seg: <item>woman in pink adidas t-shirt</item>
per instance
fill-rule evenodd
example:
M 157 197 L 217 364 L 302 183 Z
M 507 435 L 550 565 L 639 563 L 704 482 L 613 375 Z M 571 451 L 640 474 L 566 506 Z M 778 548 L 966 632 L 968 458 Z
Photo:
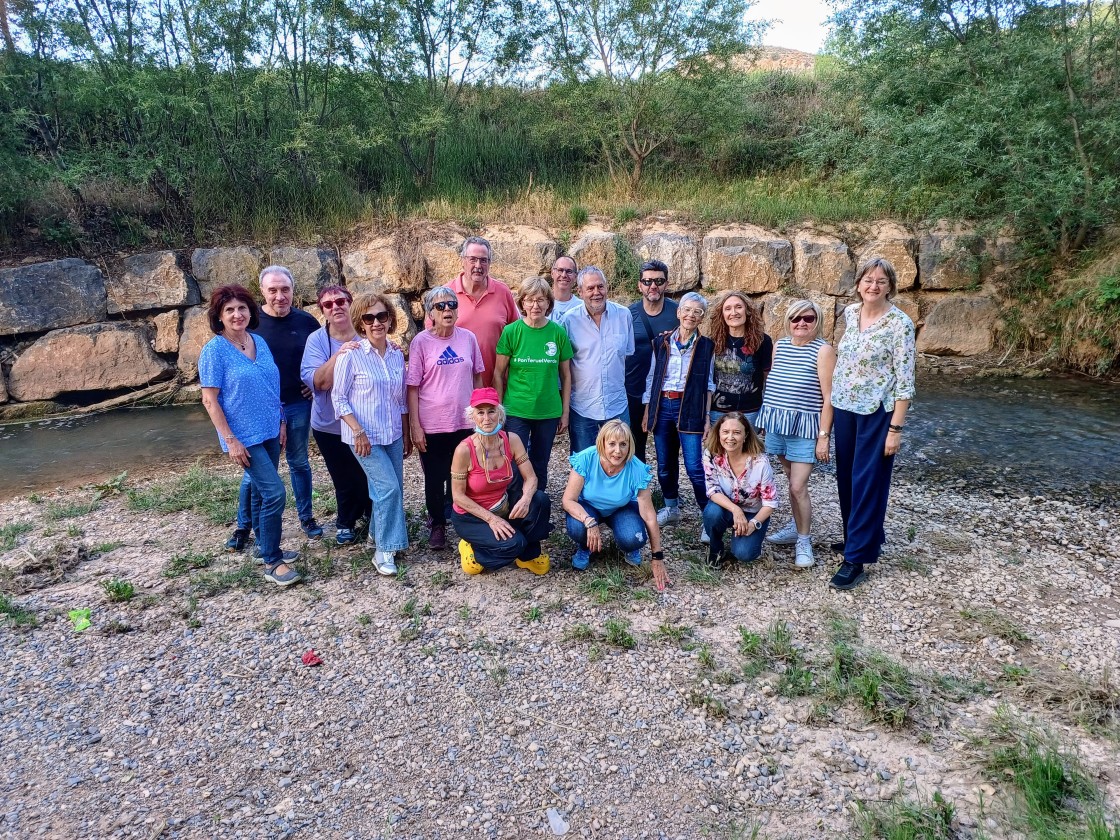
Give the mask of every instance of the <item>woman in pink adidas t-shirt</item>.
M 412 439 L 425 472 L 425 499 L 428 512 L 429 548 L 440 551 L 446 547 L 447 508 L 451 499 L 450 476 L 452 457 L 458 443 L 470 434 L 471 429 L 463 413 L 475 388 L 481 387 L 484 362 L 477 340 L 471 332 L 456 326 L 458 315 L 458 298 L 448 286 L 439 286 L 428 291 L 423 298 L 424 313 L 433 326 L 415 336 L 410 345 L 408 370 L 405 380 Z

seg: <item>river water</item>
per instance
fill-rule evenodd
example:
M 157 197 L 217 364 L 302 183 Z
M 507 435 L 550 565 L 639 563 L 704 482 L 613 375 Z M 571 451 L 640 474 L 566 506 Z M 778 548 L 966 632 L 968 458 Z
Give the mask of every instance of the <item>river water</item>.
M 965 482 L 986 489 L 1003 487 L 1008 493 L 1033 495 L 1057 493 L 1067 496 L 1089 495 L 1108 503 L 1120 499 L 1120 387 L 1072 379 L 976 379 L 931 375 L 919 380 L 919 394 L 910 415 L 898 468 L 902 474 Z M 211 423 L 200 405 L 124 410 L 65 420 L 23 422 L 0 427 L 0 499 L 36 490 L 102 481 L 125 470 L 146 473 L 163 464 L 185 466 L 201 455 L 218 453 L 219 445 Z

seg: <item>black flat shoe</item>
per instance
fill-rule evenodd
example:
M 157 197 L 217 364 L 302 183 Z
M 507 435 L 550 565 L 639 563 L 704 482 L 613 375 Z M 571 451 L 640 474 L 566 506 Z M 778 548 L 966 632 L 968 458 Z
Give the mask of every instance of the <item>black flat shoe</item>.
M 839 541 L 835 542 L 831 542 L 829 545 L 831 551 L 835 554 L 843 555 L 846 545 L 845 541 Z
M 866 576 L 863 565 L 852 564 L 845 562 L 841 566 L 831 579 L 829 584 L 832 588 L 842 591 L 849 590 L 857 586 L 866 579 Z

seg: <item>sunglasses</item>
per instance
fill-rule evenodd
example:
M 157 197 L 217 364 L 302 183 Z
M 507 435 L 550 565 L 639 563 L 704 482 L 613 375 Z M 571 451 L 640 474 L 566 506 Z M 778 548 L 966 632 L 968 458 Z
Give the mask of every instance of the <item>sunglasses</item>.
M 639 280 L 640 285 L 646 285 L 644 286 L 655 285 L 659 287 L 667 285 L 667 278 L 644 278 L 644 277 Z
M 341 308 L 349 305 L 350 300 L 346 298 L 336 298 L 338 299 L 324 300 L 320 302 L 320 309 L 324 311 L 329 311 L 337 307 Z
M 450 310 L 453 311 L 457 310 L 459 305 L 457 300 L 448 300 L 446 301 L 442 301 L 432 304 L 432 308 L 441 311 L 446 311 Z
M 817 318 L 815 314 L 810 313 L 796 316 L 789 319 L 791 324 L 802 323 L 811 324 L 816 322 Z
M 385 311 L 374 313 L 367 313 L 362 315 L 361 318 L 362 323 L 366 325 L 373 325 L 375 322 L 385 324 L 389 319 L 389 313 Z

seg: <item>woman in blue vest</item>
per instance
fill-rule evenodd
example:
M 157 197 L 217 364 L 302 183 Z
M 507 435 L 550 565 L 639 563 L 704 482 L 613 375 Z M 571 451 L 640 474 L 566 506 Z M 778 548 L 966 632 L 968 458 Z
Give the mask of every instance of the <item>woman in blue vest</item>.
M 699 334 L 699 327 L 707 311 L 707 301 L 699 293 L 689 292 L 682 297 L 677 310 L 678 328 L 658 336 L 643 399 L 646 407 L 642 425 L 644 430 L 653 434 L 658 467 L 658 478 L 665 504 L 658 514 L 658 524 L 662 526 L 680 521 L 679 496 L 679 455 L 683 449 L 686 472 L 693 488 L 698 507 L 702 511 L 707 502 L 702 452 L 704 436 L 708 429 L 711 398 L 715 388 L 712 369 L 714 345 L 711 339 Z M 706 533 L 702 531 L 702 540 L 707 543 Z

